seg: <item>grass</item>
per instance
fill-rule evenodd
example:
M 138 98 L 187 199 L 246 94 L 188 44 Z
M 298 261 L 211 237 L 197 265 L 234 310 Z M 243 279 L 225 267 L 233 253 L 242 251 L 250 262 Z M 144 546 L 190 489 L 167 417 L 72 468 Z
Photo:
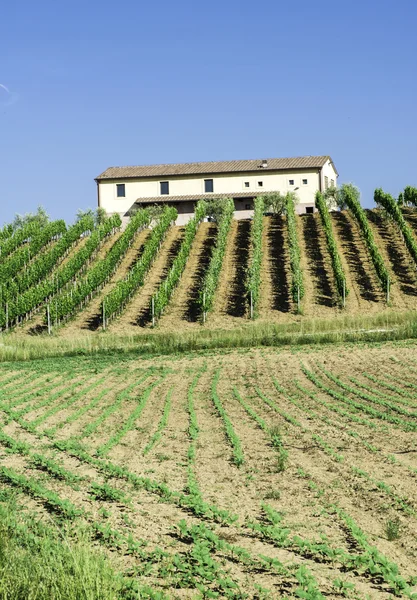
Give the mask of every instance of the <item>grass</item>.
M 50 357 L 129 352 L 133 351 L 137 354 L 149 356 L 156 354 L 173 354 L 208 349 L 245 348 L 265 346 L 277 347 L 284 346 L 326 344 L 346 342 L 379 342 L 393 340 L 417 339 L 417 320 L 415 311 L 400 312 L 387 311 L 373 316 L 341 316 L 331 319 L 301 319 L 296 322 L 283 324 L 261 323 L 248 323 L 240 328 L 231 330 L 211 329 L 201 329 L 191 332 L 182 332 L 164 333 L 157 329 L 145 334 L 117 336 L 108 332 L 97 333 L 82 337 L 62 338 L 55 336 L 42 335 L 28 339 L 13 333 L 0 333 L 0 362 L 16 360 L 30 360 Z
M 0 504 L 0 593 L 2 600 L 74 600 L 83 598 L 83 600 L 114 600 L 122 597 L 123 580 L 116 573 L 106 557 L 97 551 L 92 550 L 91 541 L 79 532 L 69 537 L 57 529 L 47 527 L 32 521 L 29 526 L 11 501 Z

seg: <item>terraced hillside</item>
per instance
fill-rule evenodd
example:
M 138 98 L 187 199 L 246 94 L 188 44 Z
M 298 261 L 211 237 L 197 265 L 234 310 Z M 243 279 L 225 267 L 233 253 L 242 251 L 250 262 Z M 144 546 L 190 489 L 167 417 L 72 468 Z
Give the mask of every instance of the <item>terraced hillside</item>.
M 7 252 L 0 262 L 4 280 L 0 290 L 0 326 L 2 330 L 13 330 L 20 335 L 31 335 L 49 331 L 56 335 L 69 337 L 107 330 L 116 334 L 133 334 L 147 331 L 154 325 L 163 331 L 197 330 L 202 327 L 217 329 L 228 329 L 245 326 L 250 318 L 249 276 L 254 252 L 254 220 L 233 221 L 221 248 L 216 250 L 220 224 L 204 222 L 204 205 L 197 220 L 182 228 L 170 224 L 174 217 L 167 213 L 164 224 L 157 226 L 146 211 L 139 211 L 123 233 L 118 220 L 95 226 L 89 220 L 62 231 L 56 237 L 17 238 L 15 244 L 8 241 Z M 352 210 L 297 216 L 291 238 L 286 216 L 264 216 L 258 224 L 261 245 L 259 285 L 255 315 L 261 323 L 295 323 L 307 318 L 328 318 L 381 313 L 387 310 L 409 311 L 417 309 L 417 278 L 416 274 L 417 236 L 415 229 L 417 210 L 406 208 L 404 224 L 399 227 L 394 218 L 388 219 L 381 210 L 363 211 L 369 233 L 364 234 L 364 225 Z M 210 283 L 211 305 L 207 315 L 203 309 L 203 286 L 216 251 L 217 255 L 216 278 Z M 38 254 L 31 255 L 25 248 L 39 246 Z M 291 258 L 299 255 L 297 267 Z
M 19 533 L 16 539 L 37 540 L 39 519 L 45 532 L 61 527 L 69 538 L 74 528 L 81 528 L 92 546 L 106 553 L 123 577 L 126 598 L 180 599 L 187 598 L 273 599 L 277 598 L 338 599 L 344 597 L 360 599 L 417 598 L 417 489 L 416 485 L 417 375 L 416 346 L 411 343 L 300 349 L 295 353 L 266 348 L 241 352 L 186 354 L 181 357 L 138 359 L 136 355 L 66 358 L 0 364 L 0 495 L 3 502 L 13 498 L 19 509 Z

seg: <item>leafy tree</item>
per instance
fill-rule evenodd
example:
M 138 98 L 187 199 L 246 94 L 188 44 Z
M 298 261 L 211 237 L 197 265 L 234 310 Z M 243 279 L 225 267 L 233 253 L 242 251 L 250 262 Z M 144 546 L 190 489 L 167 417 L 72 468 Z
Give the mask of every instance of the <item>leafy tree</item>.
M 287 200 L 286 196 L 280 192 L 273 192 L 263 196 L 264 200 L 265 212 L 270 212 L 275 214 L 282 215 L 286 213 Z M 287 192 L 290 194 L 294 194 L 295 197 L 295 192 Z
M 36 213 L 25 213 L 24 215 L 16 214 L 14 219 L 12 225 L 14 231 L 23 227 L 31 223 L 38 223 L 39 227 L 44 227 L 49 221 L 49 217 L 45 209 L 41 206 L 39 206 Z
M 217 223 L 221 220 L 224 213 L 225 207 L 228 201 L 228 199 L 214 198 L 206 201 L 206 208 L 207 206 L 206 214 L 210 219 Z
M 417 206 L 417 188 L 410 186 L 406 186 L 402 195 L 403 195 L 404 199 L 404 204 L 409 205 Z
M 95 210 L 89 208 L 85 210 L 79 209 L 76 214 L 76 222 L 80 222 L 83 218 L 90 217 L 94 220 L 94 225 L 97 226 L 104 223 L 108 218 L 106 211 L 103 207 L 99 207 Z

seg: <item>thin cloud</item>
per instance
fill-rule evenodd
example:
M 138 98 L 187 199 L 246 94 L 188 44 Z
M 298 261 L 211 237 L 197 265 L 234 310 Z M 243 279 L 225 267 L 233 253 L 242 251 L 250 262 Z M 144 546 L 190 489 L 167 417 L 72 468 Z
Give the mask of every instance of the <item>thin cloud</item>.
M 19 97 L 20 96 L 16 93 L 11 91 L 10 90 L 6 85 L 0 83 L 0 107 L 3 108 L 9 107 L 13 105 L 18 101 Z

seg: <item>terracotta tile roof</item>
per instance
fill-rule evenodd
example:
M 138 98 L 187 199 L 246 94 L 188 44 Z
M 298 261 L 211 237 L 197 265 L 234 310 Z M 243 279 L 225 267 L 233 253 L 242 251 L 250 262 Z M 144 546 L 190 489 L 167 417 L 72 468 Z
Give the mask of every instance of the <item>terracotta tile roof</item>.
M 258 172 L 282 170 L 291 170 L 317 168 L 322 167 L 327 161 L 332 159 L 328 156 L 303 156 L 305 157 L 260 159 L 204 162 L 173 164 L 150 165 L 117 167 L 110 167 L 97 177 L 96 181 L 108 179 L 120 179 L 158 177 L 163 177 L 183 175 L 201 175 L 216 174 L 234 172 Z M 261 166 L 265 159 L 267 167 Z
M 229 198 L 254 198 L 258 196 L 265 196 L 269 193 L 274 193 L 272 192 L 253 192 L 223 193 L 205 193 L 190 195 L 179 195 L 175 196 L 171 195 L 166 195 L 151 197 L 141 197 L 136 200 L 134 204 L 162 203 L 172 203 L 186 201 L 197 201 L 201 199 L 208 200 L 206 199 Z

